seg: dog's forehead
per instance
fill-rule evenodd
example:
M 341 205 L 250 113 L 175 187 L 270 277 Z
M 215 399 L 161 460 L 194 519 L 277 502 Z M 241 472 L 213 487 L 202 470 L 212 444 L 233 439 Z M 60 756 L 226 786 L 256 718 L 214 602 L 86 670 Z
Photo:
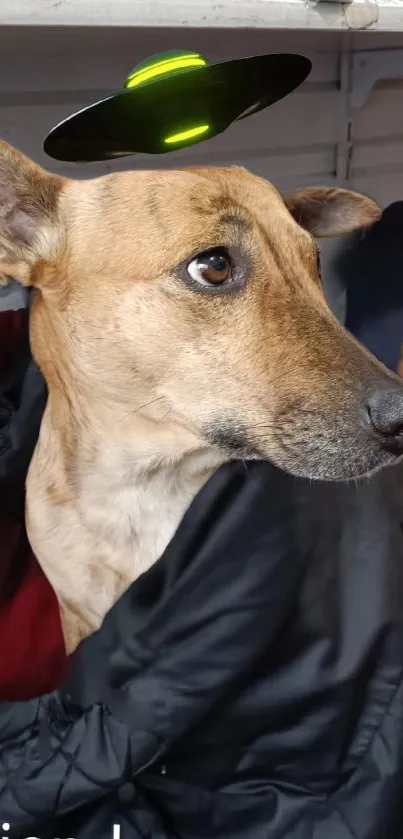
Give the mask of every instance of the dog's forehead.
M 249 216 L 251 221 L 262 214 L 280 213 L 288 215 L 284 202 L 280 194 L 271 183 L 250 173 L 240 167 L 201 167 L 176 170 L 130 172 L 120 173 L 103 179 L 101 194 L 105 209 L 112 213 L 118 213 L 121 208 L 126 222 L 135 217 L 140 217 L 147 224 L 172 224 L 173 219 L 184 228 L 188 225 L 193 228 L 195 224 L 205 226 L 219 221 L 222 215 L 234 209 Z
M 191 254 L 215 245 L 234 244 L 241 240 L 256 251 L 260 247 L 268 247 L 260 231 L 265 228 L 268 240 L 282 241 L 283 236 L 279 228 L 298 230 L 280 193 L 271 183 L 254 175 L 239 167 L 205 167 L 188 169 L 157 171 L 153 170 L 121 172 L 83 183 L 77 182 L 70 183 L 67 197 L 68 219 L 67 223 L 70 245 L 70 268 L 80 274 L 85 263 L 85 273 L 96 272 L 101 276 L 108 276 L 112 265 L 122 278 L 130 278 L 135 272 L 138 278 L 162 275 Z

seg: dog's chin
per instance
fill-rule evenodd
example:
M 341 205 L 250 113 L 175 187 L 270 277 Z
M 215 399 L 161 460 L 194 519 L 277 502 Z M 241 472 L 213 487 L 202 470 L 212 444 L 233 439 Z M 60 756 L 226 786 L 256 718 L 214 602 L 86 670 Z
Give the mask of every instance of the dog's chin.
M 352 451 L 344 451 L 338 457 L 335 453 L 330 457 L 327 451 L 318 449 L 314 452 L 304 452 L 302 447 L 301 456 L 294 459 L 280 454 L 271 458 L 279 468 L 299 478 L 317 481 L 330 482 L 355 482 L 368 479 L 386 468 L 398 465 L 403 459 L 381 449 L 369 451 L 364 448 L 362 452 Z
M 296 477 L 310 480 L 328 482 L 344 482 L 366 480 L 385 468 L 399 464 L 403 458 L 383 448 L 372 438 L 368 440 L 354 441 L 354 445 L 341 434 L 342 439 L 328 437 L 319 433 L 316 442 L 312 440 L 293 438 L 288 437 L 282 442 L 280 434 L 275 441 L 257 440 L 255 435 L 242 425 L 220 421 L 215 421 L 204 428 L 204 437 L 224 454 L 226 458 L 250 461 L 263 460 L 269 461 L 284 471 Z
M 221 420 L 208 424 L 203 430 L 204 437 L 224 454 L 226 458 L 250 461 L 263 460 L 269 461 L 284 471 L 298 478 L 327 482 L 344 482 L 366 480 L 382 470 L 400 463 L 402 458 L 382 447 L 376 438 L 352 435 L 347 428 L 340 429 L 340 434 L 336 436 L 328 435 L 323 427 L 312 433 L 312 438 L 302 437 L 288 433 L 283 438 L 280 426 L 272 439 L 257 436 L 255 431 L 250 431 L 244 424 Z

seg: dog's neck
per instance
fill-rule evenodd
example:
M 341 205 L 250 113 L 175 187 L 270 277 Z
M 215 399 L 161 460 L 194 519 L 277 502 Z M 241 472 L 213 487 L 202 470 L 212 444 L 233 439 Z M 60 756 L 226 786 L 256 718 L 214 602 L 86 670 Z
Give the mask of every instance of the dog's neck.
M 115 424 L 91 425 L 81 436 L 75 452 L 76 470 L 81 477 L 76 489 L 75 503 L 82 519 L 88 529 L 109 544 L 132 552 L 136 575 L 150 566 L 158 557 L 173 534 L 187 508 L 201 487 L 224 459 L 223 455 L 201 442 L 177 422 L 159 419 L 138 412 L 126 423 L 117 422 L 115 411 Z
M 83 521 L 90 530 L 115 546 L 130 545 L 138 553 L 137 560 L 142 569 L 149 564 L 147 545 L 165 543 L 165 535 L 177 527 L 184 511 L 202 485 L 225 458 L 223 454 L 198 437 L 175 417 L 163 399 L 149 394 L 141 394 L 137 401 L 137 407 L 118 406 L 105 400 L 100 401 L 93 397 L 80 404 L 76 401 L 76 415 L 71 417 L 71 402 L 66 422 L 70 422 L 72 433 L 69 446 L 59 438 L 59 445 L 63 445 L 64 470 L 68 482 L 73 489 L 77 508 Z M 52 401 L 48 409 L 52 413 Z
M 173 418 L 169 419 L 162 406 L 126 412 L 89 401 L 84 405 L 76 400 L 74 408 L 50 396 L 43 420 L 38 445 L 31 465 L 27 490 L 28 530 L 32 545 L 63 606 L 73 601 L 82 627 L 84 615 L 90 632 L 97 627 L 104 614 L 127 586 L 156 562 L 173 536 L 186 510 L 202 486 L 226 458 L 221 453 L 211 448 Z M 56 559 L 60 551 L 64 561 L 62 566 Z

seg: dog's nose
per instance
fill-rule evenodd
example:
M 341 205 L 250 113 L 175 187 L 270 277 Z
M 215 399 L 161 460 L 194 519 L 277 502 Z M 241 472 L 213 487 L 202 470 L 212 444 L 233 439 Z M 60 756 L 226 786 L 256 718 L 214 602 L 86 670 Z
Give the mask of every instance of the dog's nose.
M 384 445 L 388 450 L 397 455 L 403 454 L 403 387 L 401 390 L 396 388 L 376 392 L 370 399 L 368 403 L 368 412 L 373 429 L 383 438 Z

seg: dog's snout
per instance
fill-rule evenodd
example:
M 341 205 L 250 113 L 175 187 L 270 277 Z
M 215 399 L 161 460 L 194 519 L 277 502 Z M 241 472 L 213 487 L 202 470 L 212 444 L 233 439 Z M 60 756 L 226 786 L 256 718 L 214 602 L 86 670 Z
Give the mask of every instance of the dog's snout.
M 397 455 L 403 454 L 403 387 L 377 391 L 370 399 L 367 406 L 370 420 L 372 427 L 383 439 L 383 444 L 388 450 Z

